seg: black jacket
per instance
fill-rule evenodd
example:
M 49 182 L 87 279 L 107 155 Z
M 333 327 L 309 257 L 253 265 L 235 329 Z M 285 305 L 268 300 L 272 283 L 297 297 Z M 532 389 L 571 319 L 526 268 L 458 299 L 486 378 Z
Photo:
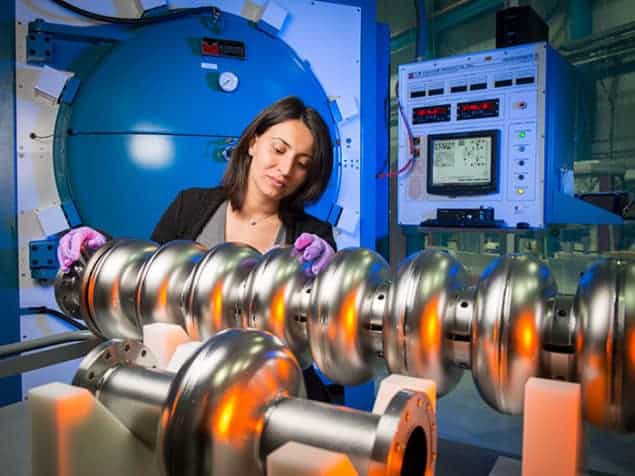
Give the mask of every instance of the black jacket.
M 218 208 L 228 197 L 221 187 L 215 188 L 192 188 L 180 192 L 164 213 L 152 234 L 151 239 L 161 244 L 178 239 L 195 240 Z M 305 213 L 299 213 L 292 216 L 285 216 L 281 218 L 285 227 L 286 244 L 292 244 L 302 232 L 312 233 L 319 236 L 325 240 L 336 250 L 336 245 L 333 237 L 332 228 L 330 224 Z
M 160 244 L 179 239 L 188 240 L 195 240 L 218 208 L 228 197 L 221 187 L 215 188 L 192 188 L 180 192 L 164 213 L 153 231 L 151 239 Z M 305 213 L 301 213 L 292 216 L 281 218 L 285 227 L 286 244 L 292 244 L 301 233 L 306 232 L 315 234 L 326 240 L 336 251 L 336 245 L 333 237 L 331 225 Z M 326 402 L 343 403 L 343 388 L 338 385 L 325 386 L 311 365 L 303 371 L 304 379 L 308 398 Z

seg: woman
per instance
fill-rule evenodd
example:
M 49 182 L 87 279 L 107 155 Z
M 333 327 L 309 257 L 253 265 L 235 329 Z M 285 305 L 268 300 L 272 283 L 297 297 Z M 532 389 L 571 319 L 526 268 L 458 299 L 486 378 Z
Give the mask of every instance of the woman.
M 307 107 L 297 97 L 287 97 L 266 108 L 246 128 L 233 152 L 220 187 L 208 189 L 199 188 L 182 191 L 164 213 L 152 234 L 152 240 L 162 244 L 177 239 L 194 240 L 209 248 L 225 241 L 244 242 L 263 252 L 278 244 L 293 244 L 300 262 L 306 263 L 309 273 L 316 274 L 327 264 L 336 247 L 330 224 L 304 213 L 304 206 L 317 200 L 325 190 L 332 170 L 332 144 L 327 126 L 317 111 Z M 86 226 L 69 231 L 61 240 L 57 250 L 61 269 L 66 272 L 79 257 L 82 247 L 95 249 L 106 243 L 106 237 L 97 231 Z M 309 398 L 328 401 L 330 396 L 311 367 L 304 372 Z

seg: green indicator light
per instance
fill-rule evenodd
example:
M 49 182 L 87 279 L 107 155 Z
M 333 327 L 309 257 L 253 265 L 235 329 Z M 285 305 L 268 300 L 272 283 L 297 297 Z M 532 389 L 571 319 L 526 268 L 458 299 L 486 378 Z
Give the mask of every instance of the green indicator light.
M 521 138 L 525 138 L 526 134 L 526 132 L 525 131 L 521 131 L 519 134 L 520 139 Z

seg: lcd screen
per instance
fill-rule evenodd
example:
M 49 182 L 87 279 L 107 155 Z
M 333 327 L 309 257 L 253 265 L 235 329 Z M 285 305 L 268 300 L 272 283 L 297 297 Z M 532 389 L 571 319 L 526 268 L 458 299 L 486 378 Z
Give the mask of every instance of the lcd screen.
M 435 193 L 457 195 L 484 193 L 496 190 L 497 131 L 482 131 L 466 133 L 435 135 L 428 136 L 428 192 Z

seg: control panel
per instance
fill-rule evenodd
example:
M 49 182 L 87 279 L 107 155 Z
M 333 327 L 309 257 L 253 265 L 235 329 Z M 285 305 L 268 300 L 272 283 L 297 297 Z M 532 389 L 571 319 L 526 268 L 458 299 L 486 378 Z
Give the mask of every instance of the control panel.
M 402 225 L 436 224 L 439 210 L 493 209 L 495 219 L 504 227 L 541 227 L 545 225 L 546 183 L 561 190 L 562 186 L 559 174 L 564 170 L 572 170 L 573 152 L 573 99 L 556 98 L 561 107 L 551 109 L 548 105 L 554 95 L 573 95 L 575 88 L 556 87 L 569 80 L 549 83 L 550 74 L 571 74 L 571 69 L 559 55 L 544 42 L 399 66 L 399 168 L 404 170 L 398 179 L 399 221 Z M 548 158 L 549 139 L 558 143 L 559 153 Z M 546 131 L 549 114 L 559 116 L 550 120 L 559 125 L 559 130 Z M 559 62 L 559 67 L 550 71 L 550 61 Z

